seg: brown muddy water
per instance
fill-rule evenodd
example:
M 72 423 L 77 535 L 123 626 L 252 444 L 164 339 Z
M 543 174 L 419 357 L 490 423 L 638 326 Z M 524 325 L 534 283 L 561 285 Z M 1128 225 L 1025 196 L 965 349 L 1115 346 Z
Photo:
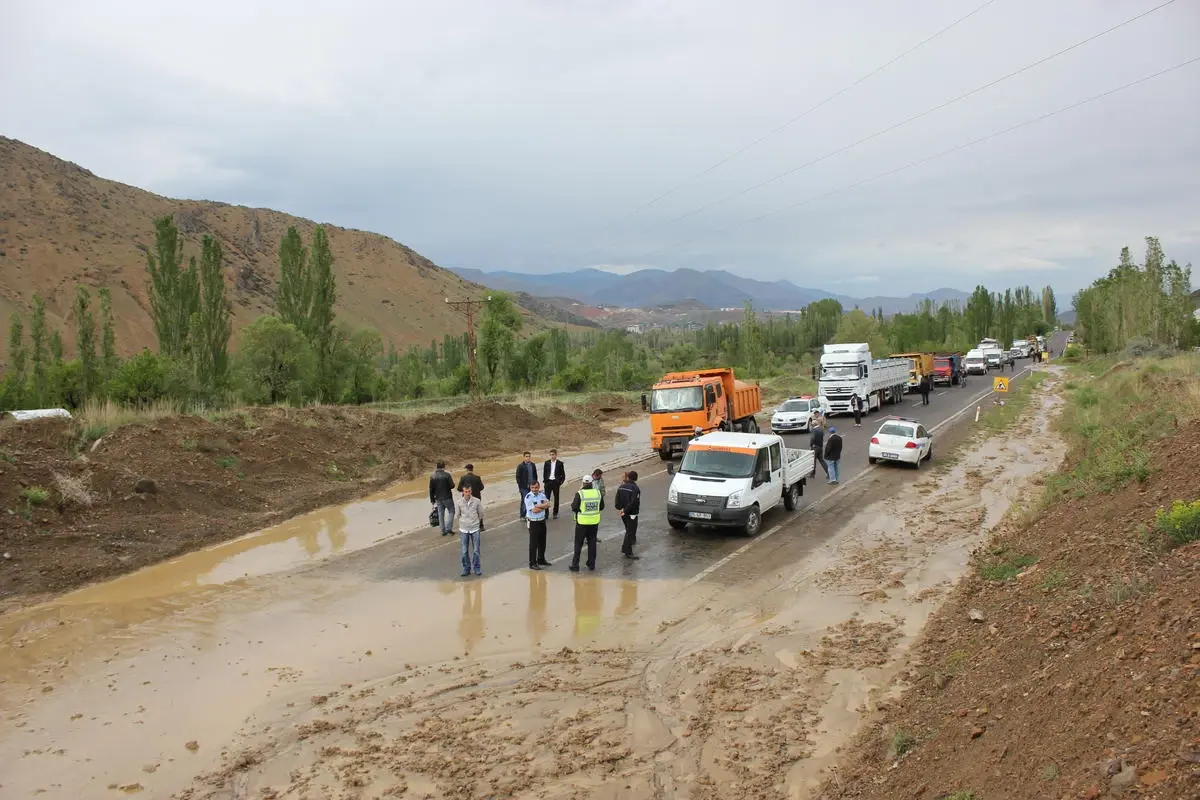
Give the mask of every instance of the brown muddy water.
M 311 570 L 272 581 L 245 579 L 272 570 L 275 556 L 294 565 L 336 551 L 337 530 L 347 531 L 342 549 L 368 546 L 401 517 L 385 498 L 370 498 L 374 511 L 319 512 L 289 536 L 279 527 L 237 542 L 221 557 L 205 551 L 163 566 L 161 579 L 139 573 L 67 596 L 16 619 L 0 618 L 8 645 L 1 653 L 0 798 L 120 796 L 121 792 L 161 798 L 191 788 L 195 797 L 338 796 L 349 790 L 371 797 L 402 784 L 415 796 L 502 796 L 650 798 L 658 796 L 806 798 L 870 710 L 895 689 L 906 651 L 942 598 L 967 568 L 970 553 L 1027 489 L 1030 476 L 1058 465 L 1063 449 L 1045 427 L 1056 401 L 1048 395 L 1041 413 L 1011 432 L 970 447 L 951 465 L 913 475 L 912 489 L 847 508 L 842 526 L 815 547 L 793 524 L 776 537 L 762 536 L 727 566 L 745 580 L 630 581 L 513 571 L 475 581 L 368 582 Z M 388 495 L 423 518 L 428 513 L 423 484 Z M 463 729 L 471 730 L 475 758 L 461 759 Z M 494 465 L 498 480 L 509 476 L 511 462 Z M 216 771 L 211 781 L 192 783 L 197 774 Z

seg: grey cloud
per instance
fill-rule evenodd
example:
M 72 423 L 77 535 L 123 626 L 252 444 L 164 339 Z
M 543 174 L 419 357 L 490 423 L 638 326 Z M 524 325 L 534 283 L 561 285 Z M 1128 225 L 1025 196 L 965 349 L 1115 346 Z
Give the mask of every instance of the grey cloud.
M 1200 181 L 1200 64 L 974 148 L 844 192 L 822 195 L 1087 97 L 1193 56 L 1200 12 L 1185 0 L 1041 68 L 756 190 L 675 222 L 678 217 L 821 156 L 1154 6 L 1154 2 L 1004 0 L 729 163 L 633 215 L 628 213 L 886 61 L 965 12 L 970 4 L 933 0 L 902 4 L 870 0 L 854 7 L 767 0 L 736 5 L 718 0 L 608 3 L 458 0 L 439 3 L 317 2 L 289 15 L 274 3 L 215 2 L 200 6 L 133 2 L 42 4 L 21 0 L 0 39 L 0 69 L 18 78 L 0 85 L 4 131 L 113 178 L 171 194 L 275 207 L 316 219 L 388 233 L 444 265 L 546 272 L 600 264 L 733 269 L 759 279 L 786 277 L 819 287 L 856 279 L 876 293 L 893 283 L 907 290 L 1012 282 L 1051 283 L 1068 293 L 1109 268 L 1121 246 L 1158 233 L 1171 258 L 1200 261 L 1192 190 Z M 751 222 L 745 221 L 814 198 L 798 208 Z

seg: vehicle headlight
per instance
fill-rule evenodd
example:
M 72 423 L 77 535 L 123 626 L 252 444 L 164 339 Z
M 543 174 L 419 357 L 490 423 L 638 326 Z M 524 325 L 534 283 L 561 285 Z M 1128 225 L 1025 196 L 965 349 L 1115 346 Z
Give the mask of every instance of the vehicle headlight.
M 726 508 L 736 508 L 740 507 L 742 499 L 742 491 L 735 491 L 726 498 Z
M 679 494 L 677 489 L 672 486 L 669 490 L 668 495 L 668 503 L 677 503 L 679 498 Z

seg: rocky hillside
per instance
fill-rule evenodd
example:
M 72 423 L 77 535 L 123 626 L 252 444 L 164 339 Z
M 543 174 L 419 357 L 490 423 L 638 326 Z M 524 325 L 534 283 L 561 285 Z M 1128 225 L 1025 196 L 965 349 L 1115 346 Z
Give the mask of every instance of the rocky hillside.
M 124 355 L 155 344 L 146 291 L 146 250 L 154 244 L 153 218 L 172 212 L 185 239 L 185 255 L 198 255 L 202 235 L 210 234 L 220 241 L 226 257 L 227 287 L 233 303 L 235 333 L 255 318 L 273 309 L 280 240 L 288 227 L 295 225 L 307 242 L 315 222 L 275 211 L 234 206 L 221 203 L 171 199 L 99 177 L 82 168 L 16 140 L 0 137 L 0 324 L 6 329 L 11 311 L 28 312 L 35 292 L 46 300 L 49 326 L 62 328 L 70 350 L 69 315 L 75 284 L 111 288 L 118 346 Z M 444 298 L 476 296 L 486 291 L 389 238 L 363 231 L 327 226 L 335 257 L 339 294 L 336 312 L 353 325 L 374 328 L 401 348 L 466 330 L 463 318 L 444 303 Z M 532 329 L 563 325 L 567 320 L 548 320 L 526 309 L 526 325 Z M 6 346 L 6 336 L 0 336 L 0 353 Z

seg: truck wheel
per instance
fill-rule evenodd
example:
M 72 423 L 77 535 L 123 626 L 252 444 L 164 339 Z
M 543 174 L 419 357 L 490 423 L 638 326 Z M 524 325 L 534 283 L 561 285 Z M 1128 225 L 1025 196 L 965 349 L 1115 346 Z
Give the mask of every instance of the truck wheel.
M 671 528 L 675 530 L 681 530 L 685 529 L 688 523 L 686 521 L 678 520 L 673 520 L 669 519 L 668 523 Z
M 752 417 L 751 416 L 749 424 L 751 429 L 750 432 L 757 434 L 760 430 L 756 418 Z
M 668 450 L 659 450 L 658 452 L 659 456 L 662 461 L 667 461 L 671 460 L 671 452 Z
M 800 495 L 798 489 L 798 485 L 794 484 L 785 490 L 783 497 L 784 508 L 788 511 L 795 511 L 799 504 Z
M 758 506 L 754 505 L 750 510 L 744 529 L 745 534 L 750 537 L 754 537 L 760 532 L 761 526 L 761 514 Z

